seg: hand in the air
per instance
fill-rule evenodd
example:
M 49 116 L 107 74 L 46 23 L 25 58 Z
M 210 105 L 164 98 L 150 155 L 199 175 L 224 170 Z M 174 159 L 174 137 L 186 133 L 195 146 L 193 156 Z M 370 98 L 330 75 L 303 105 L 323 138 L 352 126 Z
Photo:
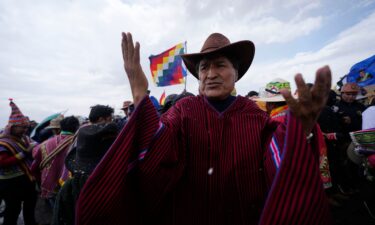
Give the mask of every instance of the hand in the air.
M 148 82 L 140 63 L 140 45 L 137 41 L 135 45 L 134 45 L 131 33 L 124 33 L 123 31 L 122 36 L 122 45 L 121 43 L 125 70 L 128 77 L 132 92 L 134 103 L 136 107 L 138 104 L 147 93 L 148 86 Z
M 330 67 L 326 66 L 317 70 L 315 82 L 310 91 L 309 87 L 305 83 L 300 73 L 295 76 L 295 80 L 297 87 L 298 99 L 293 98 L 290 92 L 286 90 L 280 90 L 294 116 L 300 119 L 302 123 L 303 128 L 306 134 L 309 134 L 313 128 L 317 120 L 320 113 L 325 105 L 328 98 L 329 93 L 331 86 L 331 72 Z

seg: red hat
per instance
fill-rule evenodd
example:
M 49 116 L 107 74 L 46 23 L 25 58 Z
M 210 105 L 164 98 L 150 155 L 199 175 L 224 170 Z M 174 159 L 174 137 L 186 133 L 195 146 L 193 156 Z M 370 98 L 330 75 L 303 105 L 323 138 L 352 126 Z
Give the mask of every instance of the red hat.
M 14 126 L 12 125 L 24 126 L 28 126 L 29 124 L 29 119 L 22 114 L 22 113 L 17 106 L 13 101 L 13 99 L 8 99 L 10 100 L 11 114 L 9 118 L 8 126 L 9 125 Z

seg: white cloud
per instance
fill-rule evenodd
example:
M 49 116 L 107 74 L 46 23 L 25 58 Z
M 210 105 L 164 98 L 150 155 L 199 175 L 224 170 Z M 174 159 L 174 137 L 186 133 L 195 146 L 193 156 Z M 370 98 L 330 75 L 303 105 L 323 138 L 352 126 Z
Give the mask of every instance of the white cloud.
M 296 54 L 294 58 L 281 60 L 277 62 L 266 64 L 259 63 L 253 66 L 246 76 L 241 80 L 239 85 L 242 90 L 246 88 L 249 90 L 257 90 L 271 80 L 277 76 L 288 80 L 292 82 L 295 74 L 299 73 L 303 74 L 307 82 L 313 82 L 315 77 L 315 71 L 319 68 L 325 65 L 329 65 L 333 73 L 333 83 L 338 81 L 340 77 L 341 77 L 348 73 L 351 66 L 355 63 L 371 56 L 375 54 L 375 47 L 371 44 L 375 38 L 375 30 L 372 28 L 375 27 L 375 13 L 373 13 L 354 26 L 338 34 L 336 38 L 325 46 L 317 51 L 311 52 L 303 52 Z M 250 86 L 245 84 L 252 83 L 252 86 Z

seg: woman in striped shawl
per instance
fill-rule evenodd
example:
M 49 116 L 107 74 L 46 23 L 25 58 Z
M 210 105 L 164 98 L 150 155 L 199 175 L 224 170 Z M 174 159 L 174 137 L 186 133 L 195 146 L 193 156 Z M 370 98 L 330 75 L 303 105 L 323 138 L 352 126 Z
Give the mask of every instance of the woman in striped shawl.
M 34 211 L 36 200 L 35 180 L 31 173 L 30 168 L 32 161 L 31 150 L 33 146 L 30 142 L 30 138 L 25 135 L 29 127 L 29 122 L 28 118 L 24 116 L 14 102 L 10 99 L 10 104 L 12 111 L 8 124 L 5 129 L 4 133 L 0 137 L 0 192 L 4 199 L 6 207 L 4 218 L 4 225 L 16 225 L 22 207 L 25 225 L 35 225 Z

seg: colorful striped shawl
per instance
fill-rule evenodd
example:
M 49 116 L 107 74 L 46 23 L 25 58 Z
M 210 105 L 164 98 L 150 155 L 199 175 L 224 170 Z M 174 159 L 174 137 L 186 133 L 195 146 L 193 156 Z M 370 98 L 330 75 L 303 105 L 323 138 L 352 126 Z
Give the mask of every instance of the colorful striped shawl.
M 0 139 L 0 145 L 4 147 L 8 152 L 15 156 L 17 154 L 21 152 L 28 152 L 29 150 L 28 151 L 29 144 L 26 138 L 18 139 L 9 135 L 3 135 Z M 31 158 L 27 157 L 22 160 L 20 160 L 18 165 L 19 167 L 30 180 L 30 181 L 34 181 L 35 179 L 30 170 L 31 165 L 32 161 Z

